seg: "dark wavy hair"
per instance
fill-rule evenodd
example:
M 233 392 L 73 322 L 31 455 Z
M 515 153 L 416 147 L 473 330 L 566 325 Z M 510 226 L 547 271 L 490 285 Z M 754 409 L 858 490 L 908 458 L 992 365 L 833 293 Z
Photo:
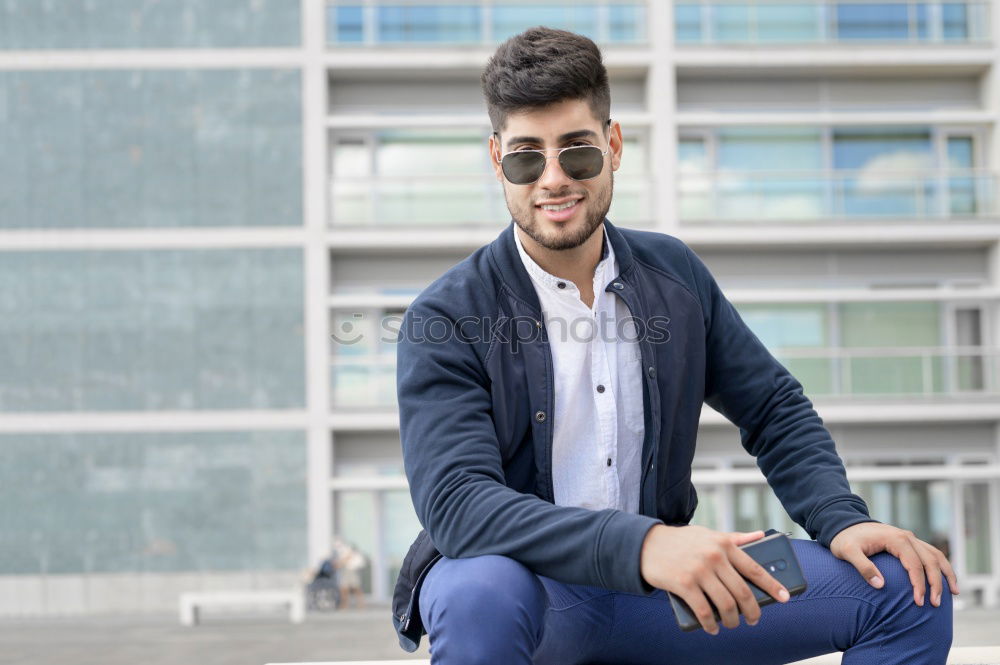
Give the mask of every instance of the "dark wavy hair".
M 567 31 L 538 25 L 512 37 L 501 44 L 489 60 L 481 76 L 481 83 L 493 131 L 498 133 L 505 127 L 508 115 L 513 112 L 538 109 L 556 102 L 573 99 L 585 100 L 596 120 L 606 125 L 610 117 L 610 90 L 606 68 L 603 64 L 601 51 L 590 38 Z

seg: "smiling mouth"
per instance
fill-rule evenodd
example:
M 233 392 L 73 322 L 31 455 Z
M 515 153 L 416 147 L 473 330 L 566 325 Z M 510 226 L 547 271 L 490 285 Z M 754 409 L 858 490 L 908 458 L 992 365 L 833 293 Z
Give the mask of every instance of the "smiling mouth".
M 583 199 L 581 198 L 574 201 L 567 207 L 554 210 L 544 208 L 540 205 L 534 206 L 542 212 L 547 219 L 558 222 L 565 221 L 571 218 L 578 210 Z

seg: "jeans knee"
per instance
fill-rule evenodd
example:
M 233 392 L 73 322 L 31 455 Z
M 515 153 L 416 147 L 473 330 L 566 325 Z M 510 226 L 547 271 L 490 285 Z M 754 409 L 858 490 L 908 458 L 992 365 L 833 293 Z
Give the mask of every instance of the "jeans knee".
M 546 592 L 535 574 L 518 561 L 499 555 L 485 555 L 460 559 L 443 558 L 432 568 L 421 592 L 421 611 L 430 621 L 424 620 L 430 634 L 448 632 L 452 651 L 461 643 L 464 656 L 462 662 L 478 662 L 476 654 L 482 652 L 487 659 L 496 657 L 495 647 L 507 640 L 540 641 L 547 601 Z
M 534 574 L 522 564 L 508 557 L 497 555 L 486 555 L 464 560 L 472 563 L 461 567 L 461 571 L 453 576 L 448 582 L 450 602 L 471 608 L 490 608 L 494 611 L 512 611 L 521 606 L 529 610 L 544 609 L 543 603 L 544 589 Z
M 915 598 L 915 590 L 909 574 L 900 559 L 886 552 L 873 556 L 872 560 L 882 573 L 884 585 L 881 591 L 887 592 L 886 601 L 908 617 L 917 625 L 922 626 L 924 630 L 933 631 L 936 639 L 950 641 L 952 636 L 953 618 L 953 607 L 951 587 L 943 573 L 939 573 L 941 580 L 940 605 L 934 606 L 932 602 L 933 590 L 922 563 L 919 573 L 924 582 L 923 588 L 917 588 L 923 599 L 923 606 L 917 605 Z

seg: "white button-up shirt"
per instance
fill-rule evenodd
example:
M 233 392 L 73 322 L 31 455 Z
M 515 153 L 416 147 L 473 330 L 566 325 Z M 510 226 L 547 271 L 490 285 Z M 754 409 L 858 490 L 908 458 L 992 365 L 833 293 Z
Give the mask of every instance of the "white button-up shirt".
M 545 271 L 525 252 L 515 227 L 513 231 L 519 253 L 539 298 L 545 323 L 555 374 L 552 466 L 555 504 L 595 509 L 612 508 L 638 514 L 642 447 L 644 435 L 642 373 L 641 361 L 634 324 L 623 322 L 621 338 L 617 334 L 619 320 L 628 320 L 631 312 L 621 298 L 605 289 L 618 274 L 618 265 L 605 228 L 602 257 L 595 269 L 593 285 L 594 301 L 590 308 L 581 300 L 579 291 L 571 280 L 558 278 Z

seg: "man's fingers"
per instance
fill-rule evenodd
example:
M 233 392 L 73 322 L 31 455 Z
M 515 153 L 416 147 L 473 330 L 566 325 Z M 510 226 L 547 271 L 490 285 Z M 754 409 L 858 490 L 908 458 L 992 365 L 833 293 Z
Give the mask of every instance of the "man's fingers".
M 759 620 L 761 613 L 760 607 L 753 593 L 745 581 L 734 568 L 728 566 L 718 575 L 738 604 L 739 613 L 743 615 L 749 625 L 755 625 Z
M 741 574 L 780 602 L 787 602 L 791 596 L 785 587 L 773 577 L 747 553 L 737 548 L 730 555 L 730 560 L 733 565 Z
M 706 631 L 712 635 L 716 635 L 720 632 L 712 608 L 709 603 L 701 588 L 694 584 L 693 586 L 687 587 L 676 593 L 686 602 L 692 613 Z
M 882 588 L 884 585 L 884 579 L 876 566 L 863 552 L 860 548 L 855 546 L 845 550 L 843 558 L 854 566 L 868 583 L 875 588 Z
M 927 582 L 924 572 L 923 563 L 913 544 L 908 537 L 898 541 L 894 542 L 889 550 L 891 554 L 897 557 L 907 572 L 911 583 L 914 589 L 914 600 L 917 605 L 924 606 L 924 594 Z
M 711 573 L 700 583 L 718 612 L 724 626 L 731 629 L 739 627 L 739 619 L 738 606 L 733 596 L 726 587 L 714 573 Z
M 925 574 L 930 586 L 930 597 L 932 605 L 936 607 L 940 605 L 940 600 L 943 589 L 943 577 L 939 562 L 932 547 L 919 539 L 915 539 L 914 548 L 918 555 L 922 563 Z
M 945 555 L 938 549 L 936 555 L 940 563 L 940 565 L 948 580 L 951 593 L 955 595 L 959 594 L 957 577 L 952 566 Z

